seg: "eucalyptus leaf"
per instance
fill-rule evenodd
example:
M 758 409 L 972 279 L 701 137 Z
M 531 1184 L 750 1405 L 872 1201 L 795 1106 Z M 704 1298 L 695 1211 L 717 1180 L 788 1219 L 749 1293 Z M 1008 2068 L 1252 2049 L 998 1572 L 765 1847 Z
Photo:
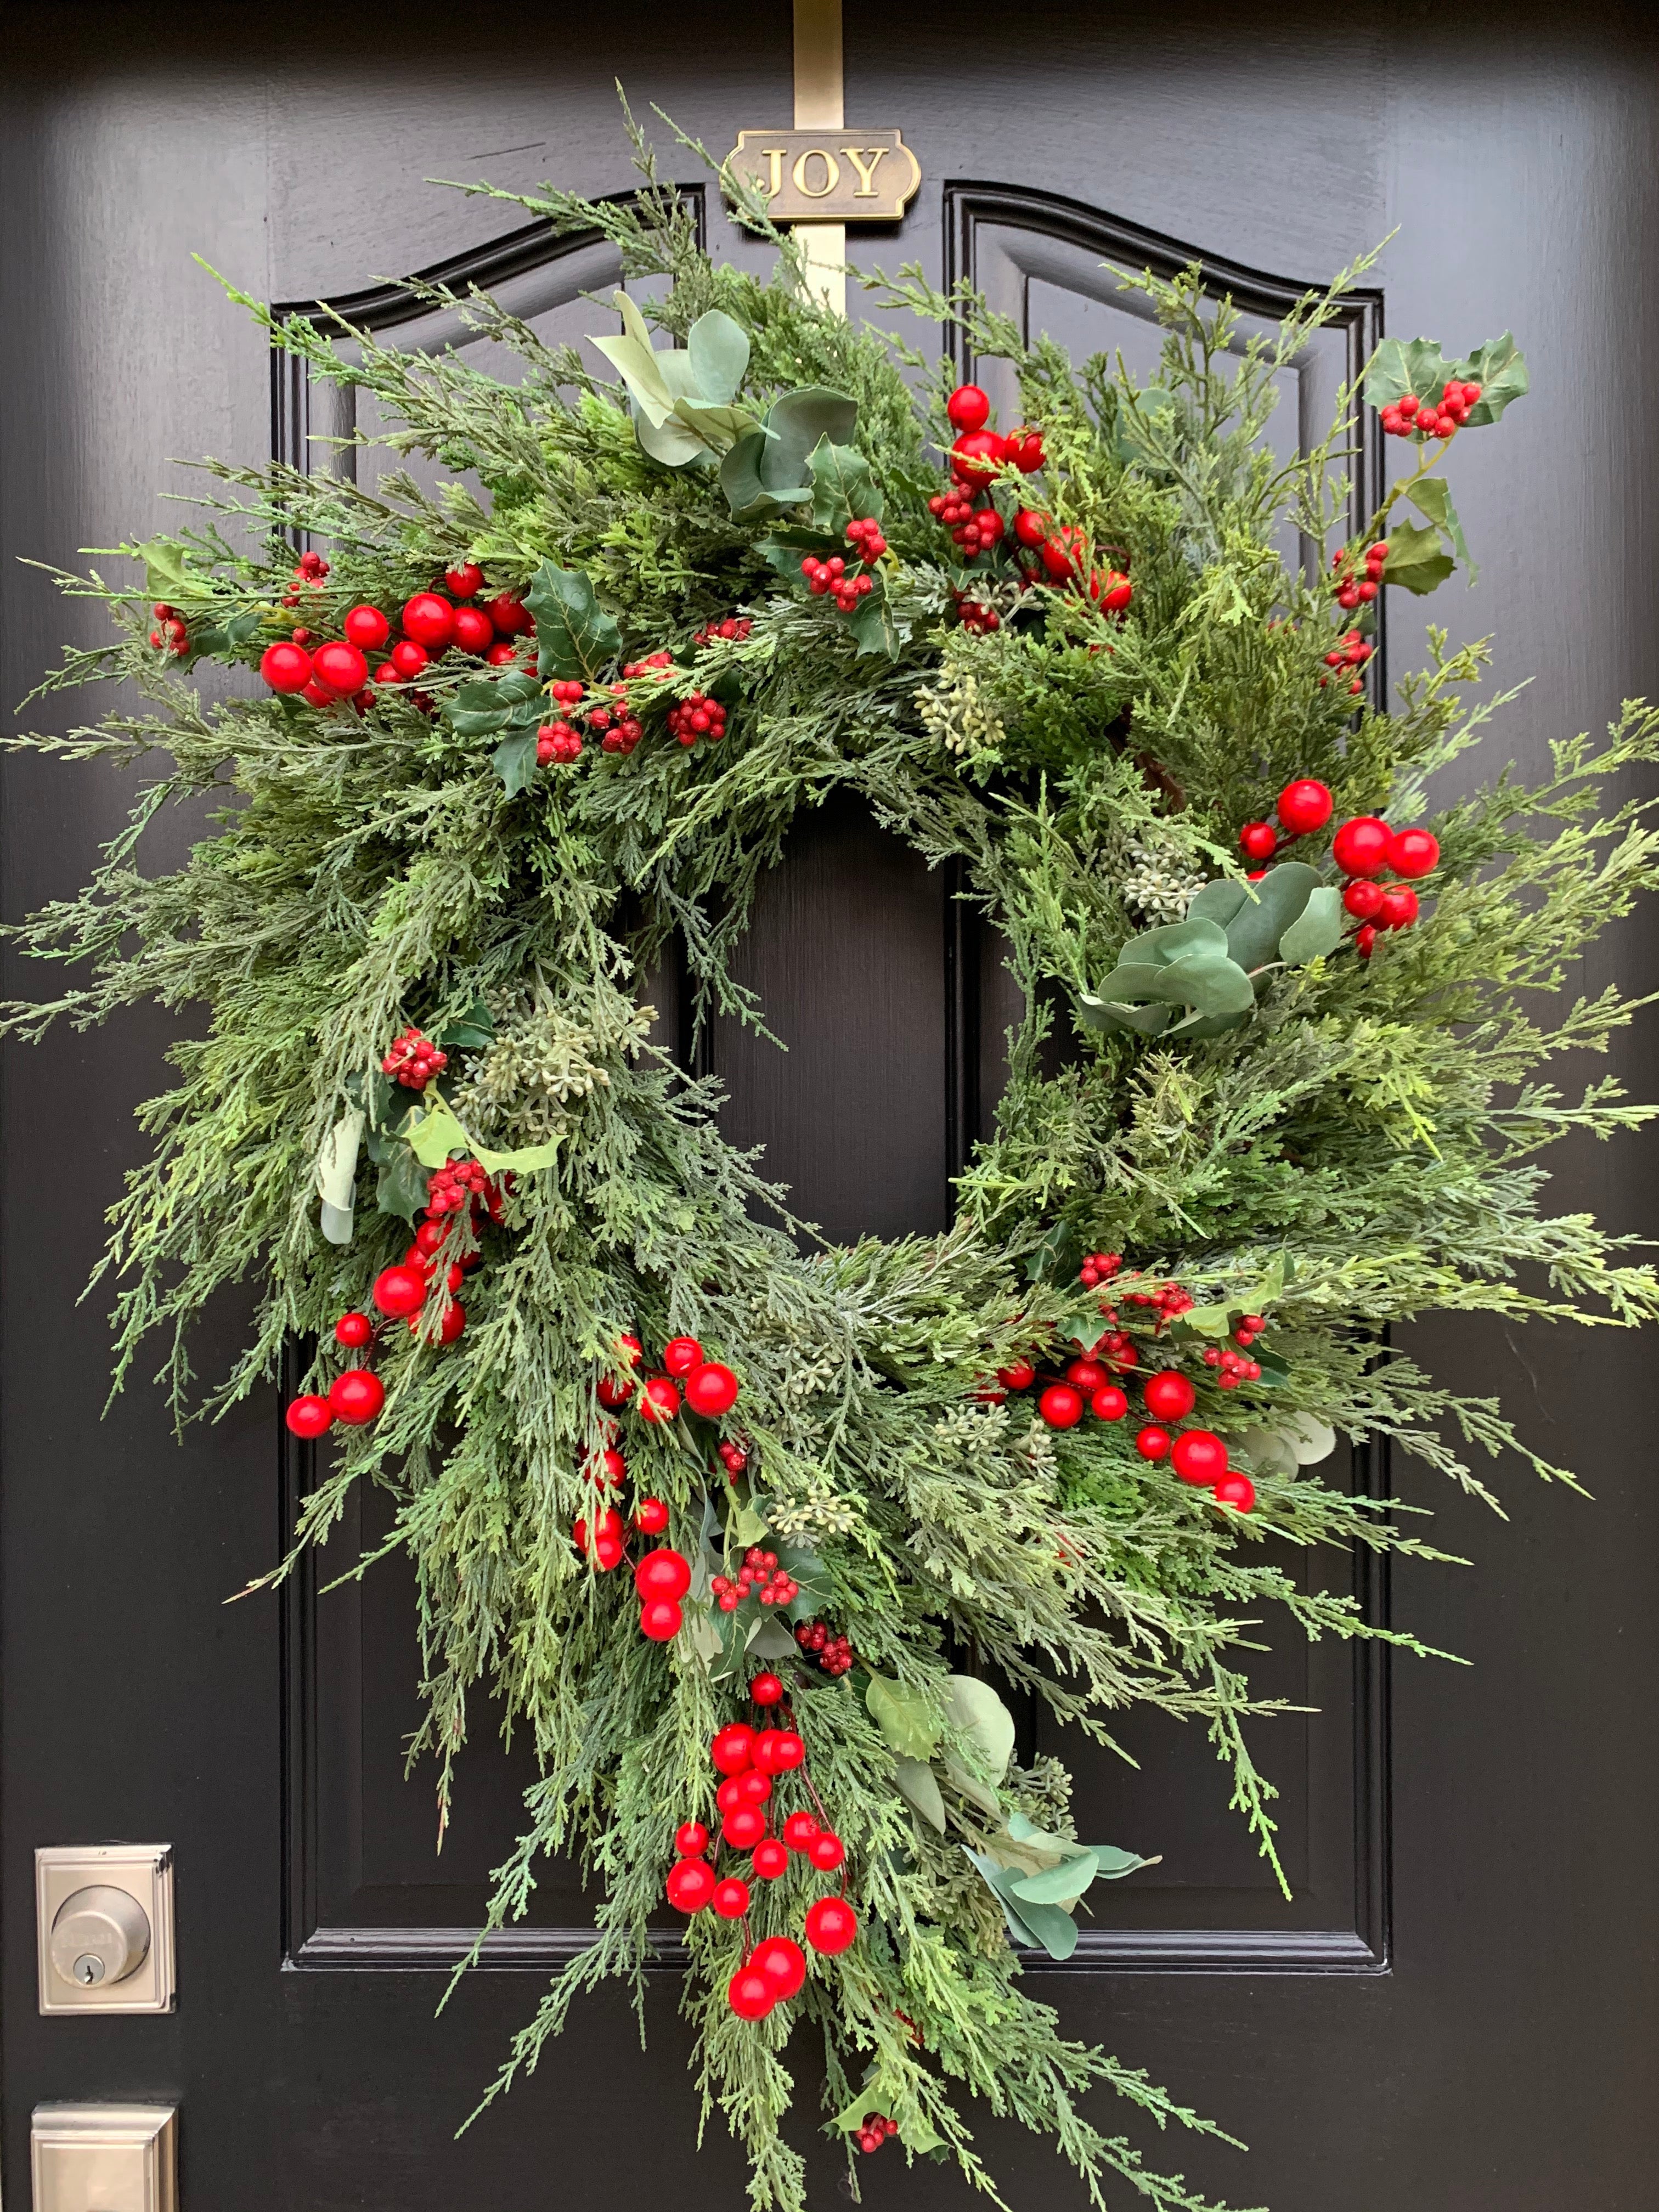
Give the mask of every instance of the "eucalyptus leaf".
M 1161 1863 L 1161 1855 L 1145 1856 L 1119 1847 L 1096 1844 L 1089 1847 L 1096 1862 L 1098 1878 L 1117 1881 L 1139 1869 Z
M 1340 891 L 1334 885 L 1319 884 L 1310 895 L 1301 912 L 1280 938 L 1278 948 L 1280 958 L 1289 966 L 1298 966 L 1328 955 L 1342 942 L 1345 923 Z
M 762 483 L 758 466 L 767 442 L 764 431 L 756 428 L 738 439 L 724 457 L 720 466 L 719 481 L 735 520 L 767 520 L 779 513 L 785 502 L 778 501 Z
M 939 1784 L 930 1765 L 919 1759 L 902 1756 L 895 1763 L 895 1785 L 916 1812 L 939 1833 L 945 1832 L 946 1815 Z
M 787 1660 L 795 1656 L 797 1649 L 794 1638 L 774 1609 L 763 1613 L 750 1632 L 745 1647 L 750 1658 L 778 1661 Z
M 902 1757 L 926 1761 L 939 1741 L 940 1728 L 929 1699 L 920 1691 L 873 1674 L 866 1693 L 866 1705 L 890 1747 Z
M 1001 1808 L 995 1793 L 975 1776 L 954 1756 L 946 1752 L 943 1762 L 945 1778 L 957 1793 L 991 1819 L 1000 1818 Z
M 652 459 L 670 468 L 686 468 L 710 458 L 712 450 L 707 440 L 676 413 L 658 424 L 641 419 L 636 422 L 636 434 L 641 447 Z
M 1012 1755 L 1016 1735 L 1014 1719 L 1001 1698 L 989 1685 L 972 1676 L 955 1674 L 949 1677 L 949 1694 L 945 1711 L 945 1722 L 980 1751 L 992 1781 L 1000 1783 Z
M 682 398 L 677 400 L 673 419 L 696 434 L 705 447 L 721 454 L 756 428 L 753 414 L 740 407 L 707 404 L 693 398 Z
M 747 370 L 751 349 L 748 335 L 732 318 L 718 309 L 710 309 L 696 319 L 688 333 L 687 351 L 696 387 L 707 403 L 718 405 L 728 404 L 736 398 Z
M 1291 861 L 1269 868 L 1257 883 L 1250 884 L 1227 878 L 1206 884 L 1188 908 L 1188 925 L 1201 917 L 1215 921 L 1224 930 L 1227 951 L 1232 961 L 1248 975 L 1279 959 L 1281 937 L 1303 913 L 1311 896 L 1322 887 L 1318 872 L 1306 863 Z
M 728 1533 L 732 1541 L 745 1547 L 758 1545 L 766 1534 L 767 1523 L 751 1504 L 738 1507 L 732 1515 L 728 1523 Z
M 822 439 L 838 445 L 849 443 L 857 418 L 857 403 L 847 396 L 820 387 L 810 386 L 783 394 L 772 406 L 764 420 L 768 442 L 758 469 L 763 487 L 775 497 L 782 497 L 789 489 L 811 483 L 809 457 Z
M 1069 1912 L 1082 1898 L 1099 1872 L 1093 1852 L 1085 1849 L 1053 1867 L 1012 1879 L 1011 1887 L 1021 1904 L 1050 1904 Z

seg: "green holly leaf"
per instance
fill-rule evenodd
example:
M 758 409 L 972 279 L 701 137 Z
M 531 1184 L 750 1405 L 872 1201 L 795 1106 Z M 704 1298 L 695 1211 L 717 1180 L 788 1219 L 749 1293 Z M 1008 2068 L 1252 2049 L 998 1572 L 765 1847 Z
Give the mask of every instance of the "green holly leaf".
M 1458 381 L 1480 383 L 1482 396 L 1468 413 L 1467 427 L 1480 427 L 1499 420 L 1505 408 L 1529 391 L 1529 377 L 1526 362 L 1510 332 L 1485 343 L 1452 369 L 1451 374 Z
M 147 597 L 176 605 L 187 616 L 191 607 L 204 605 L 214 588 L 211 574 L 198 566 L 192 550 L 179 541 L 160 536 L 131 548 L 123 548 L 144 562 Z
M 529 785 L 537 771 L 537 734 L 534 726 L 516 732 L 503 740 L 492 753 L 492 768 L 500 778 L 508 799 L 516 795 Z
M 854 611 L 844 618 L 848 630 L 858 641 L 859 657 L 878 653 L 896 660 L 900 648 L 900 641 L 883 580 L 878 576 L 874 579 L 874 588 L 860 600 Z
M 1428 477 L 1407 487 L 1406 497 L 1438 530 L 1456 557 L 1468 562 L 1468 547 L 1447 483 L 1439 477 Z M 1470 578 L 1473 582 L 1475 572 L 1470 568 Z
M 1382 573 L 1384 582 L 1400 586 L 1418 595 L 1426 595 L 1453 573 L 1455 562 L 1451 556 L 1442 550 L 1439 531 L 1432 526 L 1419 528 L 1406 523 L 1391 528 L 1388 540 L 1388 558 Z
M 866 1705 L 890 1747 L 902 1757 L 921 1761 L 927 1760 L 939 1742 L 941 1731 L 931 1702 L 921 1691 L 872 1674 L 866 1695 Z
M 895 1786 L 915 1811 L 939 1833 L 945 1832 L 946 1814 L 939 1784 L 930 1765 L 915 1758 L 901 1757 L 895 1762 Z
M 813 485 L 813 523 L 841 543 L 848 521 L 868 517 L 881 518 L 881 499 L 868 462 L 857 448 L 822 440 L 809 456 Z
M 599 605 L 590 578 L 583 571 L 565 569 L 550 561 L 543 563 L 524 596 L 537 624 L 539 674 L 544 681 L 552 678 L 594 683 L 621 652 L 622 635 L 615 619 Z
M 466 1050 L 482 1049 L 495 1041 L 496 1032 L 494 1018 L 484 999 L 480 995 L 465 1012 L 444 1024 L 434 1035 L 434 1042 L 443 1048 Z
M 1364 390 L 1366 403 L 1379 409 L 1413 393 L 1420 399 L 1438 399 L 1452 368 L 1444 360 L 1438 342 L 1420 337 L 1409 342 L 1388 337 L 1380 343 L 1367 371 Z
M 1081 1262 L 1083 1247 L 1079 1231 L 1071 1223 L 1063 1219 L 1054 1223 L 1035 1246 L 1025 1264 L 1029 1281 L 1062 1282 L 1075 1277 Z
M 388 1147 L 380 1166 L 376 1193 L 377 1206 L 380 1212 L 411 1222 L 427 1200 L 429 1170 L 419 1161 L 407 1143 L 398 1141 Z

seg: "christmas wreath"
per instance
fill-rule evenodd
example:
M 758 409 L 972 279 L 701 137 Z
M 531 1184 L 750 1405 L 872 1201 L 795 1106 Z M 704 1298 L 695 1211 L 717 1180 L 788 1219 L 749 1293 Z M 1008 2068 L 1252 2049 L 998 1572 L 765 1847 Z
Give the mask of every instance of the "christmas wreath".
M 1021 1953 L 1068 1956 L 1090 1893 L 1145 1863 L 1123 1843 L 1079 1839 L 1059 1762 L 1016 1763 L 1013 1693 L 1101 1743 L 1136 1700 L 1206 1726 L 1243 1817 L 1273 1859 L 1273 1790 L 1246 1750 L 1248 1626 L 1271 1603 L 1311 1636 L 1384 1633 L 1286 1570 L 1310 1546 L 1434 1554 L 1343 1480 L 1336 1439 L 1390 1438 L 1483 1496 L 1462 1450 L 1530 1454 L 1492 1401 L 1457 1395 L 1386 1343 L 1388 1325 L 1437 1309 L 1635 1325 L 1659 1310 L 1656 1276 L 1586 1216 L 1546 1211 L 1542 1146 L 1645 1120 L 1611 1079 L 1565 1097 L 1548 1063 L 1606 1042 L 1632 1010 L 1614 989 L 1551 1010 L 1576 955 L 1659 873 L 1641 805 L 1600 788 L 1659 748 L 1659 715 L 1632 706 L 1605 740 L 1564 739 L 1538 788 L 1504 775 L 1430 817 L 1429 787 L 1504 701 L 1467 702 L 1486 655 L 1430 630 L 1431 664 L 1383 712 L 1367 670 L 1385 594 L 1427 592 L 1468 559 L 1440 462 L 1527 390 L 1510 338 L 1448 360 L 1432 342 L 1383 342 L 1317 449 L 1278 463 L 1263 443 L 1275 382 L 1359 271 L 1243 349 L 1198 276 L 1129 275 L 1165 332 L 1149 388 L 903 272 L 870 289 L 1013 365 L 1024 421 L 995 428 L 984 392 L 812 302 L 787 240 L 769 282 L 710 261 L 645 155 L 646 190 L 628 206 L 546 191 L 524 205 L 613 240 L 628 276 L 671 280 L 645 313 L 623 295 L 607 384 L 482 295 L 424 294 L 520 356 L 520 381 L 252 307 L 314 374 L 367 390 L 393 425 L 377 440 L 451 471 L 444 487 L 214 462 L 200 525 L 138 546 L 143 591 L 88 573 L 62 586 L 108 603 L 117 641 L 69 654 L 46 693 L 117 678 L 143 702 L 21 747 L 156 771 L 88 890 L 20 926 L 27 951 L 85 970 L 51 1004 L 12 1004 L 10 1031 L 99 1021 L 139 1000 L 207 1010 L 171 1050 L 178 1081 L 139 1114 L 152 1149 L 111 1214 L 118 1379 L 156 1328 L 180 1418 L 267 1389 L 296 1338 L 308 1364 L 288 1427 L 325 1443 L 296 1540 L 321 1543 L 356 1483 L 383 1486 L 418 1579 L 426 1725 L 443 1802 L 477 1685 L 533 1740 L 539 1773 L 489 1926 L 520 1914 L 547 1855 L 574 1853 L 597 1894 L 593 1943 L 556 1977 L 495 2087 L 533 2064 L 579 1993 L 611 1974 L 642 1984 L 667 1904 L 683 1919 L 702 2090 L 748 2147 L 757 2205 L 802 2206 L 804 2161 L 785 2136 L 792 2035 L 819 2035 L 829 2130 L 851 2151 L 946 2157 L 988 2189 L 953 2089 L 1052 2136 L 1096 2195 L 1112 2170 L 1161 2207 L 1203 2203 L 1085 2115 L 1085 2093 L 1106 2081 L 1158 2122 L 1207 2125 L 1024 1993 Z M 677 946 L 698 1012 L 765 1023 L 730 968 L 756 890 L 801 811 L 842 790 L 963 883 L 1024 991 L 1007 1088 L 942 1235 L 826 1249 L 718 1128 L 719 1091 L 661 1048 L 640 982 Z M 186 1327 L 219 1288 L 252 1282 L 258 1324 L 235 1370 L 195 1406 Z M 1353 515 L 1343 465 L 1375 406 L 1413 464 L 1371 514 Z M 147 876 L 136 855 L 161 809 L 218 805 L 183 866 Z M 1328 550 L 1305 574 L 1279 550 L 1296 536 Z

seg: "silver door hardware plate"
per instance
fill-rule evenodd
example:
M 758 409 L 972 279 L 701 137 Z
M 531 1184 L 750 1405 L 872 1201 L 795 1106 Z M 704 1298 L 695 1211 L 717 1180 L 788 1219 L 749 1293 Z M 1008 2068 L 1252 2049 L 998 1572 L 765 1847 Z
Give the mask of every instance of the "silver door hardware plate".
M 177 2109 L 172 2106 L 44 2104 L 33 2109 L 31 2134 L 33 2212 L 177 2212 Z
M 41 2014 L 170 2012 L 175 2002 L 173 1864 L 170 1845 L 106 1844 L 37 1848 L 36 1875 L 39 2004 Z

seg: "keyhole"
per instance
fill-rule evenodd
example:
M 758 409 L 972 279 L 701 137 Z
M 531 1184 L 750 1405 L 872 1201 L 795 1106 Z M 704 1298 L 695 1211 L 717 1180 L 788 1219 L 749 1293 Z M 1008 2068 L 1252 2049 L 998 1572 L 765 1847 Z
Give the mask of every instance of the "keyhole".
M 100 1957 L 89 1953 L 79 1956 L 74 1963 L 73 1972 L 76 1982 L 88 1988 L 103 1981 L 106 1971 L 105 1963 Z

